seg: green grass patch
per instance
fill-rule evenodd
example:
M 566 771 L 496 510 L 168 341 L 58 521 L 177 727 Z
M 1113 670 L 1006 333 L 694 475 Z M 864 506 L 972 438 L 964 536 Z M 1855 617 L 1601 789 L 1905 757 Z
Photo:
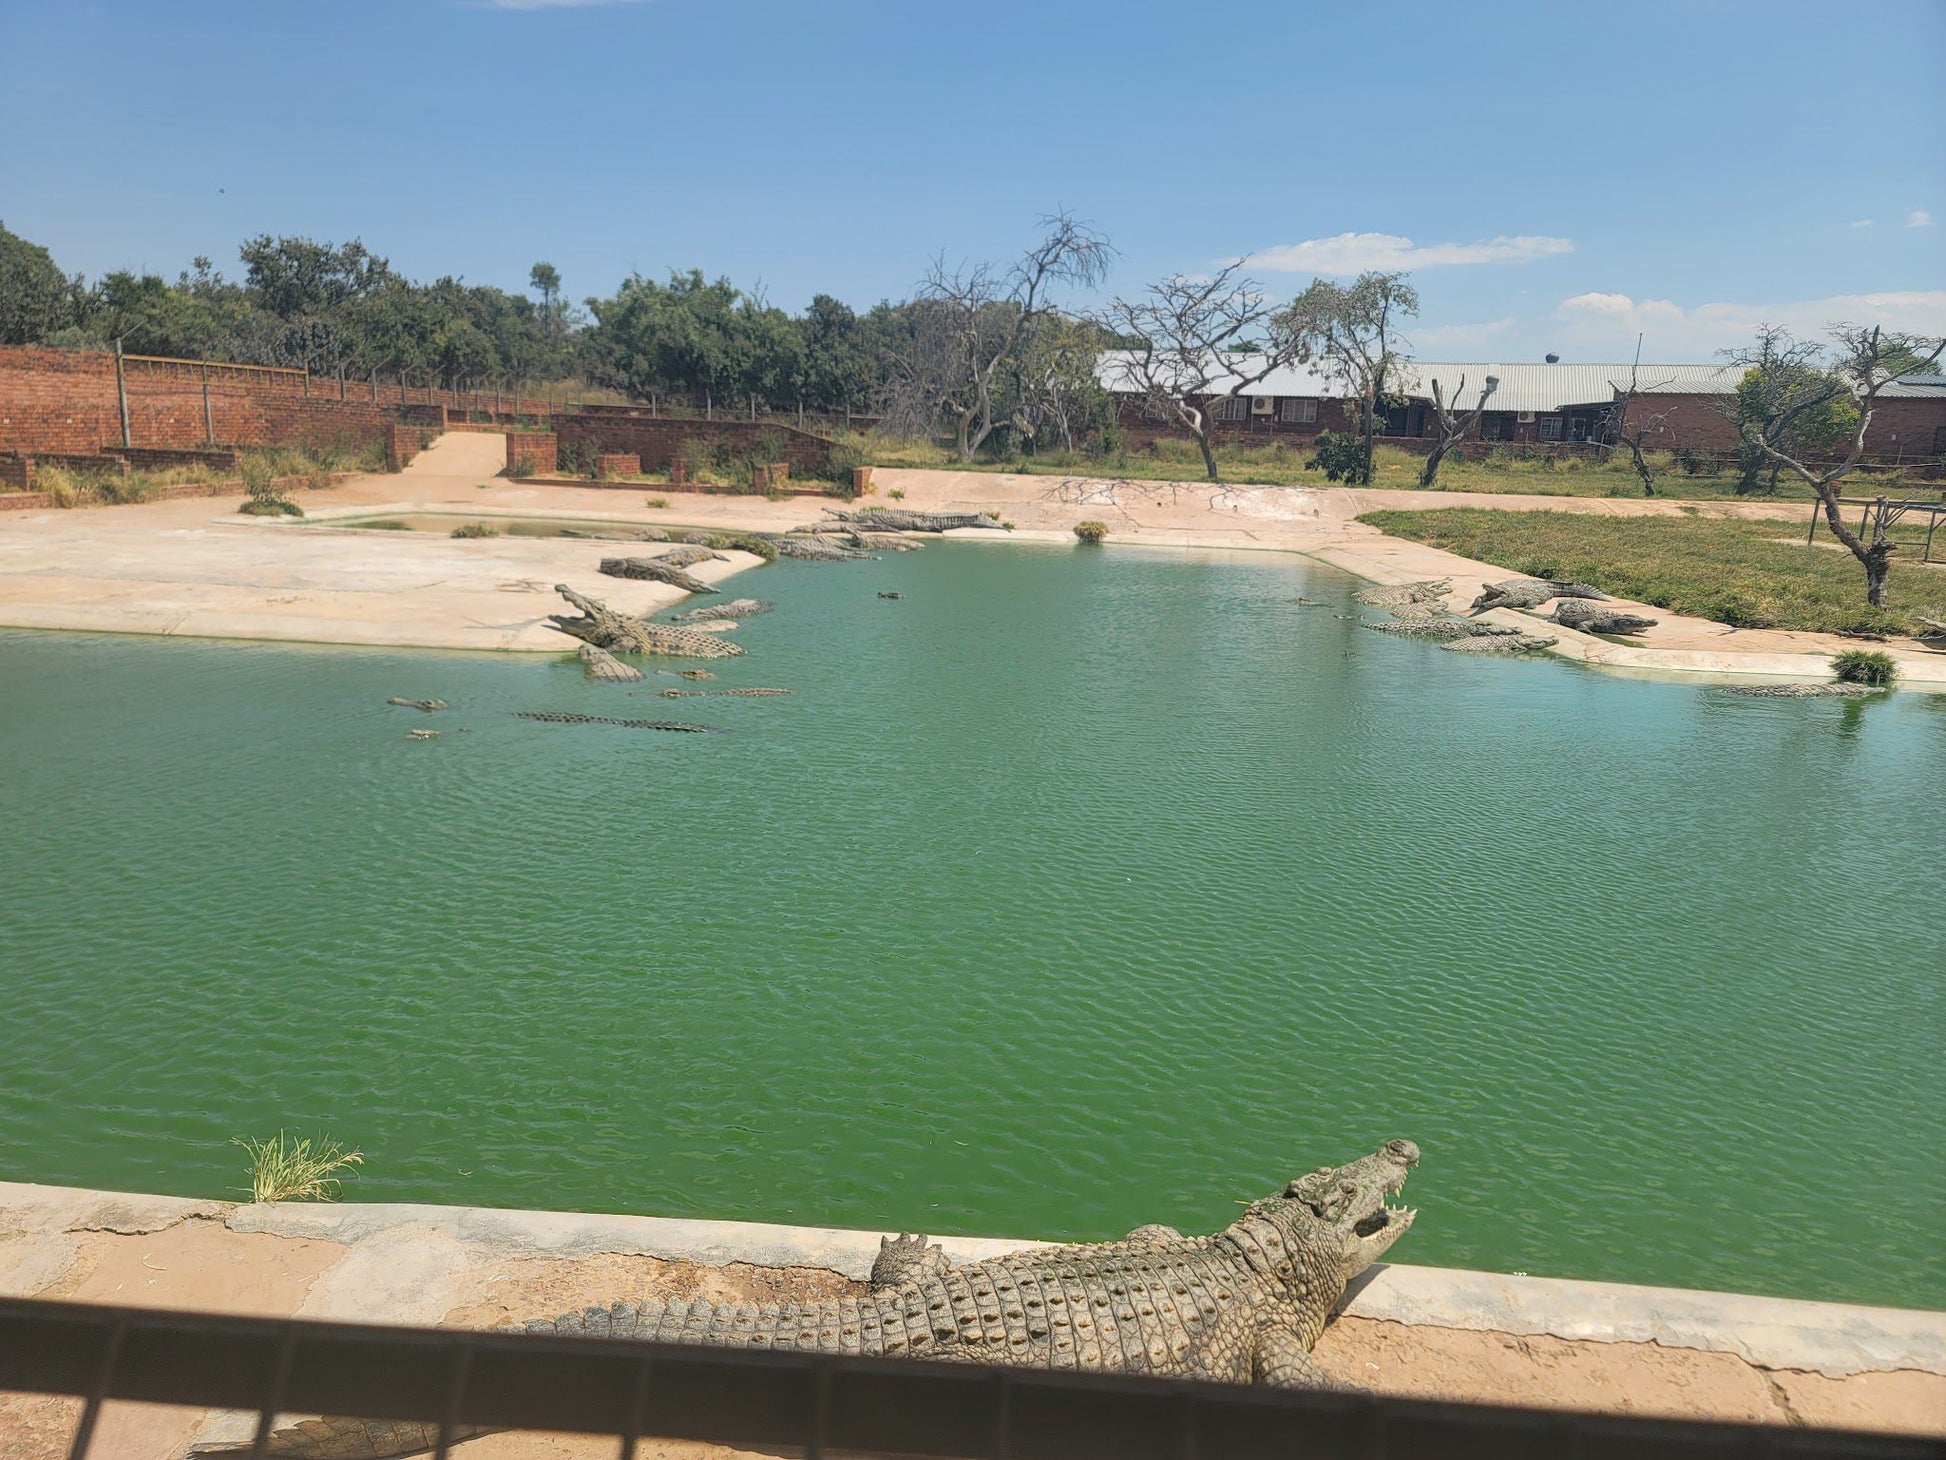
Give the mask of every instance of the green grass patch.
M 249 1153 L 252 1202 L 295 1200 L 331 1201 L 337 1197 L 342 1183 L 336 1173 L 363 1163 L 361 1152 L 347 1151 L 337 1142 L 323 1138 L 296 1138 L 280 1130 L 274 1139 L 260 1142 L 241 1137 L 233 1142 Z
M 1101 452 L 1046 451 L 1033 455 L 962 462 L 955 451 L 937 444 L 855 434 L 840 438 L 846 460 L 869 465 L 1188 482 L 1204 481 L 1205 471 L 1199 448 L 1193 440 L 1163 438 L 1148 446 Z M 1626 452 L 1610 452 L 1606 461 L 1549 452 L 1545 445 L 1521 446 L 1508 443 L 1481 462 L 1446 458 L 1435 492 L 1492 492 L 1555 496 L 1639 498 L 1643 495 Z M 1304 467 L 1316 448 L 1310 440 L 1293 437 L 1258 445 L 1220 447 L 1216 455 L 1224 483 L 1321 487 L 1331 486 L 1323 471 Z M 1738 497 L 1733 471 L 1713 476 L 1688 474 L 1673 455 L 1651 454 L 1659 496 L 1677 500 L 1748 500 L 1810 503 L 1813 495 L 1804 483 L 1782 480 L 1775 496 Z M 1380 444 L 1375 453 L 1373 488 L 1417 489 L 1424 455 Z M 1899 495 L 1914 488 L 1889 476 L 1873 479 L 1873 490 Z
M 1693 516 L 1624 518 L 1555 512 L 1458 508 L 1367 513 L 1357 519 L 1395 536 L 1425 543 L 1523 575 L 1587 582 L 1617 596 L 1739 627 L 1907 635 L 1920 627 L 1915 616 L 1946 617 L 1946 567 L 1894 561 L 1891 580 L 1892 608 L 1878 609 L 1866 604 L 1864 569 L 1844 550 L 1804 544 L 1802 526 L 1775 522 L 1723 520 Z

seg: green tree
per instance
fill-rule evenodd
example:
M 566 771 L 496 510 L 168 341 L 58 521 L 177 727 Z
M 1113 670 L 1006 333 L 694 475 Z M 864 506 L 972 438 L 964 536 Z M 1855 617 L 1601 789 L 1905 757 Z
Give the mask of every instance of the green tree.
M 71 322 L 71 283 L 59 269 L 48 250 L 9 231 L 0 222 L 0 344 L 36 344 Z
M 1280 320 L 1281 332 L 1298 343 L 1301 358 L 1315 358 L 1350 391 L 1357 404 L 1363 460 L 1355 485 L 1368 485 L 1371 481 L 1377 412 L 1397 396 L 1400 371 L 1404 361 L 1400 325 L 1418 312 L 1419 298 L 1403 272 L 1366 272 L 1346 286 L 1318 277 L 1286 310 Z

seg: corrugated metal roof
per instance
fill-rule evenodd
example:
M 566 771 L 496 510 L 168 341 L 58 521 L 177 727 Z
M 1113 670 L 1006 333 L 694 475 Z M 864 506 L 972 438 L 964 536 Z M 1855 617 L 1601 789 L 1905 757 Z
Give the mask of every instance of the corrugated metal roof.
M 1640 393 L 1721 395 L 1733 393 L 1744 368 L 1718 364 L 1611 364 L 1470 362 L 1408 362 L 1403 387 L 1407 394 L 1430 398 L 1434 379 L 1450 404 L 1459 393 L 1470 408 L 1487 376 L 1497 377 L 1498 385 L 1487 403 L 1490 410 L 1549 413 L 1569 406 L 1607 404 L 1628 387 L 1633 372 Z
M 1488 405 L 1491 410 L 1553 412 L 1566 406 L 1605 404 L 1627 385 L 1633 369 L 1641 392 L 1693 394 L 1727 394 L 1734 391 L 1743 367 L 1715 364 L 1600 364 L 1412 361 L 1405 364 L 1402 385 L 1406 394 L 1430 399 L 1432 382 L 1437 380 L 1448 403 L 1461 396 L 1469 408 L 1489 374 L 1499 381 Z M 1343 385 L 1312 365 L 1281 368 L 1247 390 L 1253 395 L 1341 398 L 1348 394 Z M 1126 377 L 1127 352 L 1106 352 L 1097 363 L 1097 377 L 1107 390 L 1135 390 Z M 1224 392 L 1240 376 L 1226 373 L 1212 388 Z
M 1909 376 L 1890 382 L 1879 392 L 1880 398 L 1905 398 L 1946 399 L 1946 375 Z

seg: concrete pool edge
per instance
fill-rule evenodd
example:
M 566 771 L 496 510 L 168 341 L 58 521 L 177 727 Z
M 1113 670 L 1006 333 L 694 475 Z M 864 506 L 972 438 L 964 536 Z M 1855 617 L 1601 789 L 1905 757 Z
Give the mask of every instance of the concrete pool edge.
M 33 1297 L 58 1283 L 74 1261 L 82 1233 L 148 1234 L 193 1222 L 218 1223 L 230 1233 L 383 1253 L 383 1292 L 417 1289 L 416 1268 L 446 1269 L 457 1246 L 503 1261 L 604 1256 L 653 1258 L 707 1267 L 816 1268 L 858 1280 L 866 1275 L 878 1248 L 879 1232 L 748 1222 L 418 1204 L 250 1204 L 0 1181 L 0 1295 Z M 1819 1374 L 1831 1379 L 1901 1370 L 1946 1377 L 1946 1313 L 1385 1263 L 1358 1281 L 1340 1311 L 1350 1317 L 1402 1325 L 1611 1344 L 1638 1344 L 1732 1355 L 1754 1368 Z M 1029 1240 L 938 1236 L 950 1258 L 966 1263 L 1039 1244 Z M 370 1314 L 376 1320 L 428 1321 L 421 1315 L 384 1311 Z

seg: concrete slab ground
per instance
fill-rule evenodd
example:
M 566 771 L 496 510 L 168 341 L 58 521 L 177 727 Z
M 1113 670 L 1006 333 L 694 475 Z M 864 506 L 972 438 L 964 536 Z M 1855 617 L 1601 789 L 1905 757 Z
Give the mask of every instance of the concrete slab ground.
M 422 1325 L 486 1327 L 596 1304 L 661 1297 L 786 1302 L 846 1295 L 868 1272 L 879 1234 L 741 1223 L 409 1205 L 247 1205 L 0 1183 L 0 1295 Z M 1317 1360 L 1332 1376 L 1379 1393 L 1946 1436 L 1946 1314 L 1392 1265 L 1374 1269 L 1356 1288 L 1316 1349 Z M 248 1434 L 247 1417 L 145 1406 L 112 1406 L 92 1454 L 103 1460 L 163 1460 L 193 1442 Z M 16 1460 L 64 1455 L 77 1403 L 15 1394 L 0 1397 L 0 1457 Z M 525 1435 L 496 1437 L 466 1447 L 472 1458 L 610 1455 L 613 1442 Z M 954 1261 L 975 1260 L 1033 1244 L 998 1239 L 941 1238 Z M 643 1455 L 690 1460 L 739 1452 L 675 1443 L 643 1446 Z
M 829 499 L 683 494 L 662 486 L 597 487 L 522 483 L 500 477 L 504 437 L 459 431 L 442 436 L 401 474 L 368 477 L 305 496 L 308 524 L 241 518 L 221 499 L 191 499 L 128 507 L 7 514 L 0 518 L 0 625 L 377 645 L 548 651 L 574 647 L 543 623 L 559 604 L 551 585 L 562 580 L 632 611 L 653 611 L 679 595 L 667 587 L 598 578 L 593 567 L 613 545 L 535 538 L 452 539 L 338 529 L 332 524 L 377 513 L 453 515 L 456 521 L 541 515 L 643 524 L 782 530 L 819 518 Z M 1700 515 L 1803 521 L 1805 505 L 1236 486 L 880 468 L 873 503 L 922 509 L 993 512 L 1019 529 L 1012 539 L 1070 543 L 1073 523 L 1091 517 L 1109 523 L 1112 543 L 1297 552 L 1381 583 L 1452 576 L 1455 605 L 1507 571 L 1381 534 L 1354 519 L 1378 508 L 1488 507 L 1611 515 Z M 1830 655 L 1857 643 L 1831 635 L 1739 629 L 1626 602 L 1660 621 L 1627 644 L 1552 627 L 1558 653 L 1599 667 L 1649 673 L 1828 678 Z M 1889 644 L 1907 689 L 1946 689 L 1946 655 L 1906 641 Z M 739 556 L 695 571 L 716 580 L 757 560 Z

